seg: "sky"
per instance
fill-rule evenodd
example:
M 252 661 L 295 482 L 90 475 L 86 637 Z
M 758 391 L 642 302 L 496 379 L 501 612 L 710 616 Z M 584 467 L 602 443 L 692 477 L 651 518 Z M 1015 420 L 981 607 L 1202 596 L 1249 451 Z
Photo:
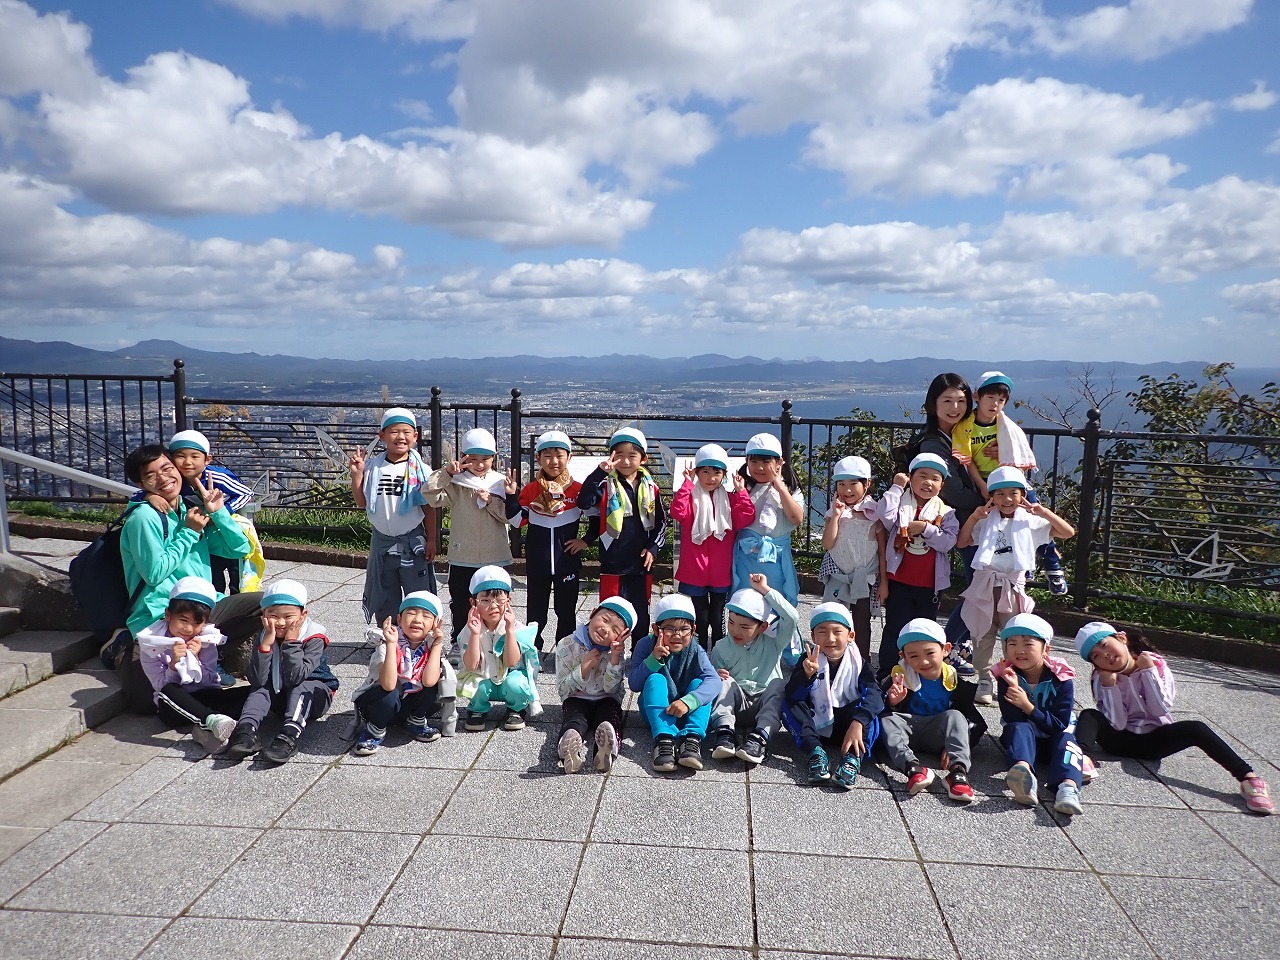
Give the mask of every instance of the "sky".
M 206 349 L 369 359 L 622 353 L 879 360 L 908 357 L 1234 362 L 1245 367 L 1280 367 L 1280 58 L 1280 4 L 1235 0 L 1135 0 L 1115 6 L 1072 0 L 139 0 L 126 3 L 0 1 L 0 335 L 113 349 L 156 337 Z

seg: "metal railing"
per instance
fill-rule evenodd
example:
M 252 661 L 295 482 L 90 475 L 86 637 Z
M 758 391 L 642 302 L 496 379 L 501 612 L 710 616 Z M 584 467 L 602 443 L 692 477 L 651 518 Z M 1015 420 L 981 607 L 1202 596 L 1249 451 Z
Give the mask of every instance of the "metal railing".
M 137 492 L 137 487 L 102 478 L 9 448 L 0 446 L 0 463 L 16 465 L 43 474 L 68 480 L 85 487 L 102 490 L 122 497 L 127 500 Z M 0 553 L 10 553 L 7 499 L 4 486 L 0 484 Z

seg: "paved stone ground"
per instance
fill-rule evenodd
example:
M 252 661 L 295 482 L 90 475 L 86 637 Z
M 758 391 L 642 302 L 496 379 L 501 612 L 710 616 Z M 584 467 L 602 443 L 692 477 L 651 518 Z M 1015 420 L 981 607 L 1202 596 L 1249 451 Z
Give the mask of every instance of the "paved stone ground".
M 1085 815 L 1071 822 L 1042 807 L 1017 808 L 1002 790 L 1000 747 L 988 737 L 976 751 L 974 779 L 980 802 L 958 809 L 938 792 L 907 799 L 900 775 L 872 770 L 849 795 L 805 786 L 787 750 L 748 774 L 739 762 L 658 778 L 647 770 L 652 741 L 630 699 L 622 758 L 611 774 L 565 777 L 555 765 L 558 701 L 550 676 L 540 681 L 547 714 L 522 732 L 487 731 L 424 745 L 393 734 L 377 756 L 359 759 L 344 753 L 352 690 L 365 673 L 358 571 L 274 562 L 270 574 L 297 577 L 312 589 L 314 614 L 331 628 L 331 659 L 343 685 L 330 716 L 312 725 L 295 760 L 280 768 L 220 762 L 152 718 L 120 717 L 0 784 L 0 958 L 405 957 L 633 958 L 696 954 L 709 959 L 818 957 L 1011 958 L 1054 956 L 1195 958 L 1275 955 L 1280 927 L 1280 819 L 1248 816 L 1229 776 L 1201 755 L 1181 755 L 1158 765 L 1101 758 L 1102 778 L 1084 790 Z M 1280 788 L 1280 677 L 1178 658 L 1178 716 L 1205 718 Z M 16 550 L 56 566 L 83 545 L 18 539 Z

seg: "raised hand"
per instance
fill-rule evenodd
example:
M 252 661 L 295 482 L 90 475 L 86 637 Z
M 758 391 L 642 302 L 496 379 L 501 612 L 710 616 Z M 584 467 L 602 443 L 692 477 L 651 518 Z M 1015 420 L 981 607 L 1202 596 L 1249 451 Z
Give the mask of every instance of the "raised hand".
M 213 515 L 225 506 L 225 496 L 222 490 L 216 487 L 210 478 L 207 488 L 201 477 L 195 477 L 194 484 L 203 502 L 206 514 Z
M 468 614 L 467 621 L 467 626 L 472 637 L 477 637 L 481 635 L 484 628 L 479 612 L 478 606 L 473 603 Z
M 383 642 L 389 646 L 396 646 L 399 640 L 397 627 L 389 615 L 382 625 Z
M 353 480 L 359 481 L 363 475 L 366 463 L 366 455 L 363 448 L 358 448 L 348 456 L 349 471 Z
M 900 473 L 893 475 L 892 484 L 904 489 L 906 488 L 909 482 L 909 476 L 905 473 Z
M 515 613 L 509 602 L 503 604 L 502 620 L 504 627 L 507 631 L 514 630 L 517 622 Z
M 618 461 L 612 449 L 607 456 L 599 462 L 598 469 L 607 474 L 615 472 L 617 467 Z
M 1150 669 L 1155 668 L 1155 663 L 1149 653 L 1144 652 L 1134 659 L 1134 665 L 1133 670 Z
M 761 595 L 767 595 L 770 588 L 766 575 L 759 573 L 754 573 L 749 575 L 749 580 L 751 588 Z
M 816 675 L 819 665 L 818 659 L 820 650 L 817 644 L 811 642 L 806 644 L 806 657 L 801 661 L 803 669 L 807 677 L 811 679 Z
M 507 471 L 504 487 L 506 494 L 510 496 L 519 492 L 519 478 L 517 470 L 513 468 Z
M 450 460 L 445 466 L 446 473 L 451 477 L 463 471 L 463 463 L 459 460 Z
M 903 700 L 907 694 L 904 675 L 901 672 L 893 675 L 891 683 L 889 688 L 885 695 L 886 703 L 894 707 Z
M 986 503 L 975 507 L 973 513 L 981 520 L 986 519 L 995 507 L 993 499 L 988 499 Z
M 264 615 L 262 618 L 263 628 L 263 632 L 258 645 L 263 648 L 270 648 L 276 642 L 276 634 L 274 622 Z
M 670 650 L 665 641 L 661 632 L 655 633 L 655 642 L 652 653 L 657 659 L 664 660 L 670 656 Z
M 830 513 L 832 520 L 837 522 L 842 519 L 845 513 L 845 504 L 841 501 L 837 499 L 832 502 Z
M 691 467 L 687 467 L 683 472 L 684 482 L 692 484 L 696 481 L 696 475 L 695 470 Z
M 1016 677 L 1008 686 L 1004 700 L 1015 708 L 1027 712 L 1032 712 L 1033 706 L 1026 692 L 1017 681 Z

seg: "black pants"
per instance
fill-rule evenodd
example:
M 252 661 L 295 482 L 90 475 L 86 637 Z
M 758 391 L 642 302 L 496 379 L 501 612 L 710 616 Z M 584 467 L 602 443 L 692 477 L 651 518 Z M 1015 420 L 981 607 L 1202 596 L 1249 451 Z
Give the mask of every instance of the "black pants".
M 388 691 L 376 684 L 356 698 L 355 704 L 361 715 L 371 726 L 384 730 L 398 717 L 407 720 L 427 720 L 438 708 L 438 686 L 429 687 L 401 696 L 399 689 Z
M 690 597 L 696 614 L 696 632 L 703 649 L 709 652 L 716 642 L 724 636 L 725 607 L 728 597 L 728 593 L 711 590 L 706 594 Z
M 203 724 L 211 714 L 227 715 L 235 718 L 239 716 L 249 692 L 247 687 L 224 688 L 212 687 L 190 691 L 175 683 L 163 686 L 156 701 L 158 714 L 165 724 L 174 728 L 181 728 L 194 724 Z
M 333 692 L 323 681 L 309 679 L 275 694 L 265 687 L 253 688 L 246 699 L 240 715 L 240 723 L 252 726 L 256 729 L 272 709 L 285 718 L 285 728 L 295 727 L 295 737 L 304 729 L 308 721 L 322 717 L 332 702 Z
M 561 736 L 568 729 L 575 729 L 586 742 L 600 724 L 607 721 L 613 725 L 617 736 L 621 737 L 624 716 L 621 702 L 611 697 L 599 699 L 590 699 L 579 697 L 569 697 L 563 702 L 562 713 Z
M 899 660 L 897 643 L 898 635 L 907 622 L 920 616 L 936 620 L 939 610 L 938 594 L 933 588 L 914 586 L 890 579 L 887 601 L 885 607 L 885 618 L 876 671 L 877 680 L 884 680 Z
M 244 676 L 257 636 L 262 627 L 260 602 L 263 594 L 257 591 L 226 596 L 214 605 L 209 620 L 227 637 L 227 641 L 219 650 L 219 660 L 224 669 L 235 676 Z
M 1192 747 L 1198 747 L 1225 769 L 1237 780 L 1242 780 L 1253 771 L 1252 765 L 1241 757 L 1204 722 L 1197 720 L 1177 721 L 1140 734 L 1115 729 L 1100 711 L 1093 709 L 1082 710 L 1076 723 L 1076 740 L 1088 756 L 1098 747 L 1115 756 L 1157 761 Z
M 470 608 L 470 581 L 479 568 L 462 566 L 450 563 L 448 571 L 448 584 L 452 635 L 456 637 L 467 624 Z
M 538 624 L 539 630 L 536 640 L 537 648 L 541 651 L 543 647 L 543 631 L 546 626 L 551 598 L 554 592 L 554 609 L 556 617 L 556 626 L 552 648 L 563 638 L 572 634 L 577 626 L 576 619 L 579 596 L 579 577 L 577 573 L 552 575 L 548 573 L 527 571 L 527 600 L 526 617 L 527 623 Z
M 227 595 L 239 593 L 240 589 L 240 578 L 241 560 L 236 558 L 227 558 L 210 554 L 211 581 L 218 592 Z

